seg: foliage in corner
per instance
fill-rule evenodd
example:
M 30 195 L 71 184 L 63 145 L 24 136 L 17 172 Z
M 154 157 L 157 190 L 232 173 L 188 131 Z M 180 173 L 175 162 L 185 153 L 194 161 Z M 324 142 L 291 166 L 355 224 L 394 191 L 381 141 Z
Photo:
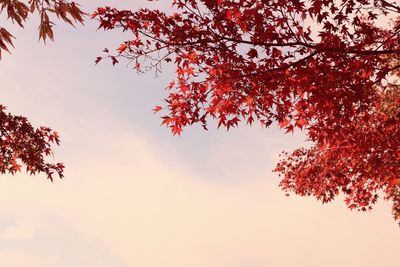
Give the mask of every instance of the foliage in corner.
M 7 112 L 4 106 L 0 106 L 0 173 L 4 174 L 7 173 L 14 174 L 20 171 L 22 166 L 25 166 L 26 172 L 30 174 L 45 173 L 50 180 L 53 181 L 53 175 L 56 174 L 61 178 L 63 177 L 63 171 L 64 167 L 62 163 L 46 163 L 46 157 L 52 155 L 51 143 L 60 144 L 58 133 L 53 131 L 47 127 L 34 128 L 26 118 L 21 116 L 15 116 Z
M 54 173 L 62 179 L 64 166 L 62 163 L 51 163 L 47 162 L 46 157 L 52 155 L 51 143 L 59 144 L 59 140 L 58 133 L 47 127 L 34 128 L 26 118 L 21 116 L 16 116 L 6 112 L 5 107 L 0 104 L 0 173 L 7 173 L 14 174 L 19 171 L 24 166 L 29 174 L 45 173 L 52 182 Z M 31 0 L 27 1 L 11 0 L 0 0 L 0 13 L 6 13 L 8 20 L 23 28 L 24 25 L 31 15 L 38 15 L 40 19 L 38 30 L 39 40 L 46 42 L 47 39 L 53 40 L 54 36 L 53 29 L 54 23 L 51 19 L 51 13 L 59 20 L 63 21 L 73 26 L 78 22 L 83 23 L 86 13 L 81 10 L 80 6 L 76 3 L 63 0 Z M 5 28 L 0 26 L 0 61 L 3 51 L 10 52 L 10 46 L 13 47 L 13 42 L 14 36 Z
M 40 19 L 38 30 L 39 32 L 39 40 L 43 39 L 44 43 L 47 39 L 54 40 L 54 35 L 53 30 L 54 22 L 51 20 L 49 15 L 54 14 L 59 19 L 73 26 L 78 22 L 83 24 L 84 19 L 83 18 L 86 13 L 82 11 L 77 3 L 63 0 L 31 0 L 27 1 L 11 0 L 0 0 L 0 13 L 6 12 L 7 16 L 7 19 L 12 21 L 14 23 L 23 28 L 25 23 L 29 16 L 37 13 Z M 10 52 L 9 47 L 13 45 L 13 40 L 14 36 L 5 28 L 0 26 L 0 60 L 1 58 L 2 50 Z

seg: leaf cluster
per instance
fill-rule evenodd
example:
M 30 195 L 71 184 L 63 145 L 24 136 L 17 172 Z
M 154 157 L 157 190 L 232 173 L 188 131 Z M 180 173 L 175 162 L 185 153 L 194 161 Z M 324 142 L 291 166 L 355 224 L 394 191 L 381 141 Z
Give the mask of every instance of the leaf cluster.
M 53 181 L 53 175 L 56 174 L 62 179 L 64 166 L 62 163 L 49 163 L 46 158 L 52 155 L 51 143 L 60 144 L 58 133 L 47 127 L 34 128 L 26 118 L 21 116 L 15 116 L 7 112 L 4 106 L 0 106 L 0 173 L 4 174 L 7 173 L 14 174 L 20 171 L 24 165 L 27 173 L 31 175 L 41 173 L 45 173 L 50 180 Z
M 45 42 L 47 39 L 54 40 L 54 35 L 53 28 L 54 24 L 49 15 L 54 14 L 59 19 L 73 26 L 78 22 L 83 24 L 86 13 L 82 11 L 80 7 L 77 3 L 64 0 L 31 0 L 27 1 L 11 0 L 0 0 L 0 14 L 4 12 L 7 14 L 7 18 L 19 26 L 23 28 L 29 16 L 33 15 L 37 13 L 39 15 L 40 21 L 38 29 L 39 33 L 39 40 L 43 40 Z M 9 47 L 13 45 L 13 40 L 14 36 L 4 27 L 0 27 L 0 60 L 1 56 L 2 50 L 9 52 Z

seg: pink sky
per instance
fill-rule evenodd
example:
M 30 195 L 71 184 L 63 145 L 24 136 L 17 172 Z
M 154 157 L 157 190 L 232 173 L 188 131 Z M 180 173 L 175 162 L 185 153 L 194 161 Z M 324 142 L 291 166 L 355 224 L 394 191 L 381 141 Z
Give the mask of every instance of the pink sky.
M 62 145 L 56 152 L 56 160 L 64 162 L 67 167 L 65 179 L 51 184 L 44 176 L 32 177 L 22 174 L 15 176 L 0 176 L 0 266 L 9 267 L 234 267 L 324 267 L 369 266 L 399 267 L 400 229 L 391 216 L 389 203 L 382 200 L 371 213 L 350 212 L 339 198 L 335 203 L 323 205 L 311 198 L 285 197 L 277 186 L 279 178 L 271 172 L 278 159 L 279 151 L 292 149 L 303 144 L 302 135 L 286 136 L 276 129 L 264 130 L 258 127 L 242 127 L 228 132 L 211 129 L 207 133 L 198 127 L 186 129 L 181 138 L 173 137 L 167 128 L 160 126 L 160 119 L 152 114 L 153 106 L 160 104 L 165 93 L 163 89 L 172 76 L 168 70 L 156 80 L 153 73 L 138 76 L 123 64 L 113 67 L 106 63 L 94 67 L 93 61 L 104 47 L 117 45 L 122 39 L 121 34 L 97 32 L 95 22 L 88 22 L 86 26 L 74 29 L 60 25 L 56 28 L 56 42 L 45 45 L 37 42 L 37 26 L 34 20 L 23 30 L 15 30 L 15 49 L 0 62 L 1 101 L 11 112 L 28 116 L 35 125 L 49 125 L 61 133 Z M 141 1 L 112 1 L 117 5 L 138 6 Z

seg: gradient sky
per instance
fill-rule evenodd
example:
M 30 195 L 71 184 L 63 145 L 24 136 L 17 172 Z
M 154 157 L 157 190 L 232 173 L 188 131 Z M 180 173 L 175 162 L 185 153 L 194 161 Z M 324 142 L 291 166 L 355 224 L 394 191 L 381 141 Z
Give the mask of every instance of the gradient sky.
M 288 197 L 278 188 L 279 178 L 271 172 L 278 159 L 279 152 L 304 145 L 302 135 L 285 135 L 277 129 L 264 129 L 244 126 L 228 132 L 211 127 L 207 133 L 197 126 L 185 129 L 182 137 L 173 137 L 168 129 L 160 125 L 161 120 L 151 112 L 152 107 L 161 103 L 165 93 L 164 89 L 173 74 L 167 66 L 161 77 L 154 79 L 154 73 L 139 75 L 123 64 L 113 67 L 105 62 L 95 67 L 93 61 L 104 47 L 116 47 L 124 37 L 121 33 L 96 31 L 97 25 L 93 22 L 75 28 L 59 25 L 55 28 L 56 42 L 45 45 L 37 42 L 37 22 L 33 18 L 24 31 L 11 27 L 16 38 L 15 49 L 0 62 L 0 85 L 1 101 L 12 113 L 26 115 L 36 125 L 48 125 L 61 133 L 62 145 L 56 149 L 56 160 L 66 164 L 66 178 L 50 183 L 43 175 L 30 177 L 23 173 L 16 176 L 0 176 L 0 267 L 11 267 L 272 267 L 321 267 L 372 266 L 399 267 L 400 229 L 391 217 L 390 204 L 381 200 L 372 212 L 360 213 L 348 210 L 340 198 L 332 203 L 323 205 L 311 198 Z M 100 3 L 133 8 L 145 1 L 94 1 L 83 8 L 89 11 Z M 167 6 L 168 1 L 146 4 L 154 7 Z

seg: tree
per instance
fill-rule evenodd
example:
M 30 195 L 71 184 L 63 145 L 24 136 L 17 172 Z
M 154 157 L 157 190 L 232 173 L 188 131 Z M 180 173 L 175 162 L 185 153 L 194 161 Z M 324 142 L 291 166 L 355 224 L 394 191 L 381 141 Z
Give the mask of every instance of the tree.
M 53 180 L 53 174 L 57 174 L 62 179 L 64 166 L 62 163 L 50 163 L 46 161 L 46 156 L 52 155 L 51 143 L 59 144 L 59 140 L 58 133 L 47 127 L 34 128 L 26 118 L 21 116 L 16 116 L 6 112 L 5 106 L 0 105 L 0 174 L 9 173 L 13 174 L 21 170 L 21 166 L 25 166 L 27 173 L 34 174 L 42 172 L 46 174 L 48 179 Z M 32 15 L 38 14 L 40 19 L 39 30 L 39 39 L 45 41 L 48 39 L 53 40 L 54 36 L 52 28 L 54 24 L 50 19 L 49 14 L 53 14 L 59 19 L 73 26 L 77 22 L 83 23 L 83 17 L 85 14 L 76 3 L 62 0 L 29 0 L 28 2 L 13 0 L 0 0 L 0 13 L 6 10 L 8 19 L 22 27 L 28 18 Z M 3 50 L 9 52 L 9 47 L 14 45 L 12 41 L 14 37 L 6 28 L 0 26 L 0 60 Z
M 284 190 L 301 195 L 312 195 L 324 202 L 332 201 L 341 191 L 345 196 L 347 205 L 352 209 L 369 210 L 377 200 L 379 191 L 383 191 L 384 197 L 393 201 L 393 213 L 396 220 L 400 220 L 400 102 L 398 78 L 400 50 L 400 6 L 392 1 L 378 0 L 171 0 L 172 8 L 170 13 L 156 9 L 122 10 L 109 7 L 100 7 L 91 15 L 104 30 L 123 29 L 131 34 L 130 39 L 122 42 L 114 53 L 104 48 L 106 55 L 95 60 L 97 65 L 105 56 L 115 64 L 122 59 L 128 60 L 138 72 L 153 70 L 160 73 L 162 64 L 169 63 L 176 66 L 176 78 L 166 87 L 170 92 L 165 107 L 155 106 L 154 112 L 165 112 L 161 123 L 171 128 L 173 135 L 180 135 L 185 126 L 200 123 L 206 130 L 208 119 L 215 119 L 220 127 L 232 128 L 243 122 L 252 124 L 257 120 L 264 128 L 276 123 L 288 133 L 301 128 L 307 135 L 311 146 L 287 153 L 275 169 L 283 177 L 281 185 Z M 46 26 L 40 27 L 39 38 L 52 38 L 51 24 L 46 17 L 46 12 L 54 12 L 64 21 L 67 14 L 81 23 L 76 9 L 39 9 L 40 3 L 31 10 L 40 12 Z M 9 34 L 2 34 L 3 48 L 12 42 Z M 43 0 L 41 4 L 59 5 L 65 1 Z M 1 1 L 3 5 L 18 1 Z
M 391 80 L 398 74 L 400 50 L 400 6 L 393 2 L 381 0 L 346 0 L 342 1 L 326 0 L 172 0 L 173 12 L 167 13 L 160 10 L 140 9 L 136 11 L 120 10 L 109 7 L 98 8 L 92 16 L 104 30 L 120 29 L 131 33 L 130 39 L 122 42 L 114 54 L 104 49 L 114 65 L 124 58 L 130 61 L 135 69 L 140 72 L 154 69 L 158 74 L 163 63 L 173 63 L 176 67 L 176 77 L 167 88 L 170 92 L 164 108 L 156 106 L 154 112 L 166 110 L 162 123 L 171 128 L 173 134 L 179 135 L 185 126 L 200 123 L 206 130 L 208 119 L 216 119 L 219 127 L 231 128 L 243 121 L 251 125 L 256 119 L 266 128 L 275 122 L 287 132 L 293 132 L 297 127 L 305 131 L 311 144 L 309 148 L 301 148 L 285 156 L 274 170 L 284 177 L 280 185 L 284 190 L 301 195 L 312 195 L 323 202 L 331 201 L 342 191 L 349 209 L 370 210 L 378 197 L 378 192 L 383 191 L 385 198 L 393 200 L 393 214 L 396 220 L 400 220 L 400 103 L 399 84 Z M 104 58 L 97 57 L 96 64 Z

